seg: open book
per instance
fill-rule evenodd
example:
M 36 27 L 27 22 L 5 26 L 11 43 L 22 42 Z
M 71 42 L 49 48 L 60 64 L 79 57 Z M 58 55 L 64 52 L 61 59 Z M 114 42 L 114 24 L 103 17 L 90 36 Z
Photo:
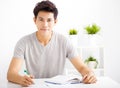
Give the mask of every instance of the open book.
M 83 82 L 80 80 L 83 79 L 79 76 L 73 75 L 66 75 L 68 76 L 64 75 L 60 75 L 50 78 L 46 79 L 44 82 L 46 83 L 59 85 L 68 84 L 75 84 Z

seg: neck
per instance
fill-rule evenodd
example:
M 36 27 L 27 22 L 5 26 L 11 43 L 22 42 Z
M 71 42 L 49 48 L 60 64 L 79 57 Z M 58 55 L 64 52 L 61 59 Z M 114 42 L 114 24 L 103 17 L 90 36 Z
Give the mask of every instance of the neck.
M 51 39 L 52 35 L 52 32 L 46 36 L 41 36 L 37 30 L 36 34 L 38 41 L 44 46 L 48 44 Z

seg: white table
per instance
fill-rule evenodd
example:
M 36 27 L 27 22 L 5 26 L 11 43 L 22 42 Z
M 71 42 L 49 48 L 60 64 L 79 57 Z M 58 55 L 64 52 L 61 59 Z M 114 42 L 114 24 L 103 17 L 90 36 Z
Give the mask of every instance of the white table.
M 1 80 L 0 78 L 0 88 L 120 88 L 120 84 L 111 79 L 112 78 L 106 77 L 99 77 L 97 83 L 93 84 L 82 84 L 84 83 L 76 84 L 69 84 L 61 85 L 47 84 L 44 82 L 44 79 L 34 79 L 36 85 L 33 85 L 29 87 L 21 87 L 20 85 L 9 82 L 6 80 Z

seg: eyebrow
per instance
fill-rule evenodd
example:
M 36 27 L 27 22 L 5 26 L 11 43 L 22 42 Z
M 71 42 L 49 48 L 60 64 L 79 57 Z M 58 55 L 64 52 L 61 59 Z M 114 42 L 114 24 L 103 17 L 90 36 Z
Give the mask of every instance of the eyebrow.
M 40 19 L 43 17 L 38 17 Z
M 45 19 L 42 17 L 38 17 L 38 19 Z M 49 19 L 53 19 L 51 18 L 46 18 Z

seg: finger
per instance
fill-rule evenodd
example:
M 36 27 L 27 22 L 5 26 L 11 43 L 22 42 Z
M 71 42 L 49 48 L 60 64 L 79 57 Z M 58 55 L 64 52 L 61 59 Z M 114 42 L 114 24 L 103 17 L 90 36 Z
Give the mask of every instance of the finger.
M 29 75 L 31 76 L 29 77 L 33 79 L 35 77 L 33 75 Z
M 29 80 L 25 79 L 24 83 L 28 85 L 31 85 L 32 84 Z
M 29 76 L 31 79 L 32 84 L 34 84 L 34 80 L 33 82 L 34 76 L 32 75 Z
M 92 81 L 92 83 L 96 83 L 98 81 L 96 79 Z
M 83 80 L 84 83 L 88 83 L 88 82 L 91 77 L 90 75 L 87 75 Z
M 95 83 L 97 80 L 95 76 L 91 76 L 89 80 L 88 79 L 88 83 Z
M 87 74 L 83 76 L 83 81 L 87 76 Z
M 85 79 L 86 81 L 87 75 L 84 75 L 82 80 L 84 83 Z
M 30 85 L 25 79 L 22 83 L 22 86 L 27 87 Z
M 88 82 L 90 84 L 96 83 L 96 80 L 94 79 Z
M 94 83 L 92 82 L 96 79 L 94 78 L 96 77 L 92 76 L 88 79 L 88 83 Z
M 91 83 L 96 83 L 97 81 L 97 79 L 95 77 L 92 81 L 91 79 Z
M 82 79 L 82 82 L 84 83 L 86 82 L 84 82 L 87 76 L 88 75 L 84 75 Z
M 24 82 L 28 81 L 27 84 L 29 81 L 29 84 L 33 84 L 33 79 L 32 81 L 31 77 L 25 76 L 26 81 Z
M 23 75 L 28 78 L 28 77 L 32 79 L 35 77 L 32 75 Z

